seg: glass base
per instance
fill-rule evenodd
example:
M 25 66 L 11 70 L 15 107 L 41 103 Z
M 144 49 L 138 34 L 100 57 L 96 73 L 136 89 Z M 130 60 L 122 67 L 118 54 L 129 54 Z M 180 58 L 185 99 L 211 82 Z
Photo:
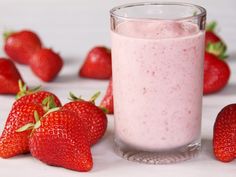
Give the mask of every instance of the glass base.
M 115 151 L 118 155 L 127 160 L 141 163 L 150 164 L 166 164 L 175 163 L 191 159 L 195 157 L 199 154 L 201 147 L 201 140 L 195 141 L 184 146 L 166 151 L 153 152 L 143 151 L 138 150 L 129 146 L 117 139 L 114 140 L 115 144 Z

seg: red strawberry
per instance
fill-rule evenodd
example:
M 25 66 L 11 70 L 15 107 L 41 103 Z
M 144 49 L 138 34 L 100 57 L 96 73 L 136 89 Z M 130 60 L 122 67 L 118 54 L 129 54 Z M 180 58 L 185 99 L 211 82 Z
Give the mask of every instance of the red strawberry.
M 34 115 L 34 111 L 37 111 L 39 116 L 43 116 L 44 112 L 43 108 L 39 105 L 34 103 L 22 103 L 24 104 L 20 104 L 12 109 L 8 117 L 6 122 L 5 127 L 0 138 L 0 157 L 5 158 L 7 158 L 21 154 L 29 152 L 28 141 L 29 136 L 31 131 L 17 132 L 15 131 L 24 125 L 28 123 L 35 123 Z
M 205 41 L 206 51 L 217 56 L 218 58 L 223 59 L 227 57 L 226 53 L 227 47 L 224 42 L 215 32 L 216 22 L 212 22 L 207 25 L 206 33 L 205 37 Z
M 109 84 L 105 95 L 100 105 L 101 107 L 106 109 L 108 112 L 108 114 L 113 114 L 114 112 L 113 98 L 112 83 L 112 77 L 109 82 Z
M 6 40 L 4 48 L 8 56 L 15 61 L 20 63 L 23 64 L 28 64 L 31 57 L 35 52 L 41 48 L 41 44 L 42 45 L 40 40 L 36 33 L 33 32 L 28 30 L 24 30 L 22 31 L 10 33 L 5 33 L 5 40 Z
M 36 158 L 47 164 L 55 166 L 59 166 L 70 169 L 78 171 L 88 171 L 92 168 L 93 164 L 90 148 L 82 122 L 76 114 L 70 111 L 63 111 L 59 110 L 59 111 L 52 112 L 47 114 L 41 118 L 40 123 L 35 123 L 39 125 L 35 127 L 32 134 L 29 140 L 29 146 L 31 154 Z
M 46 82 L 52 81 L 58 74 L 62 68 L 63 64 L 63 61 L 61 57 L 56 53 L 53 50 L 44 48 L 35 52 L 35 53 L 32 57 L 29 64 L 33 72 L 41 79 Z
M 98 79 L 108 79 L 110 78 L 112 74 L 111 61 L 111 51 L 105 47 L 95 47 L 89 52 L 79 72 L 79 75 L 82 77 Z
M 14 63 L 11 60 L 3 58 L 0 58 L 0 94 L 15 94 L 19 91 L 18 82 L 20 80 L 22 80 L 22 78 Z
M 17 100 L 13 103 L 13 107 L 17 106 L 18 104 L 27 103 L 34 103 L 39 104 L 44 106 L 48 106 L 48 108 L 59 107 L 61 107 L 61 103 L 58 97 L 52 93 L 47 91 L 42 91 L 38 90 L 41 89 L 38 87 L 34 89 L 31 90 L 27 89 L 27 86 L 21 84 L 23 83 L 19 82 L 20 92 L 18 92 L 17 96 Z M 49 99 L 51 98 L 52 100 Z M 52 105 L 47 105 L 50 104 Z
M 215 122 L 214 126 L 213 141 L 213 145 L 215 157 L 219 160 L 223 162 L 228 162 L 233 160 L 236 156 L 236 104 L 232 104 L 223 108 L 218 115 Z
M 217 57 L 212 54 L 205 52 L 204 69 L 204 94 L 208 94 L 211 93 L 216 92 L 224 88 L 228 82 L 230 75 L 230 69 L 227 63 L 223 61 L 218 59 Z
M 20 104 L 25 103 L 35 103 L 45 106 L 47 106 L 42 103 L 45 101 L 46 97 L 47 98 L 51 96 L 52 97 L 54 102 L 55 102 L 55 106 L 52 107 L 60 107 L 61 105 L 61 103 L 57 96 L 50 92 L 46 91 L 37 91 L 37 92 L 26 95 L 21 97 L 17 100 L 14 102 L 13 107 L 14 107 Z M 47 99 L 46 102 L 47 104 Z
M 71 96 L 75 101 L 70 102 L 64 105 L 61 109 L 64 110 L 69 110 L 75 112 L 78 116 L 83 122 L 88 135 L 88 139 L 91 145 L 95 144 L 96 142 L 102 138 L 107 128 L 107 118 L 104 112 L 98 107 L 94 104 L 94 101 L 98 95 L 97 93 L 95 96 L 94 95 L 90 101 L 86 101 L 81 99 L 76 98 L 75 96 L 71 94 Z

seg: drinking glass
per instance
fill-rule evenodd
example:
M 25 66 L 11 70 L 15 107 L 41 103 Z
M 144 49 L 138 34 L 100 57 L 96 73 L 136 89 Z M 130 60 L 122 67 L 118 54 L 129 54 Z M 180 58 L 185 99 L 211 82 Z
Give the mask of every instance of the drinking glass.
M 128 160 L 151 164 L 162 164 L 173 163 L 189 159 L 197 155 L 200 150 L 201 144 L 201 115 L 202 109 L 203 75 L 204 50 L 206 10 L 202 7 L 196 5 L 185 3 L 166 3 L 146 2 L 122 5 L 114 8 L 110 11 L 112 47 L 112 66 L 115 122 L 115 150 L 119 155 Z

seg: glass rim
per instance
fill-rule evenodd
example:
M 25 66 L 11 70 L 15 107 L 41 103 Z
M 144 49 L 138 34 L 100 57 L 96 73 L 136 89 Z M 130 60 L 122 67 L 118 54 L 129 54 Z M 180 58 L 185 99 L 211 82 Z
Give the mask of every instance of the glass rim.
M 151 2 L 143 2 L 131 3 L 127 3 L 122 5 L 116 6 L 110 10 L 110 15 L 111 17 L 115 17 L 126 20 L 171 20 L 175 21 L 184 20 L 189 20 L 195 18 L 200 18 L 206 16 L 206 9 L 198 5 L 193 4 L 189 3 L 181 2 L 153 2 L 149 1 Z M 194 7 L 200 10 L 200 13 L 185 17 L 172 19 L 154 18 L 136 17 L 128 17 L 120 15 L 119 15 L 116 13 L 115 12 L 121 9 L 140 6 L 144 6 L 146 5 L 176 5 L 190 7 Z

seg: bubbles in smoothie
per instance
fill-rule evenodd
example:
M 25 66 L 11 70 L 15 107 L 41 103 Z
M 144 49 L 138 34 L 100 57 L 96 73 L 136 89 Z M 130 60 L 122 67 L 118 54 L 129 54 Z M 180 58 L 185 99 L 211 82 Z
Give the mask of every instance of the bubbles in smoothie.
M 153 39 L 154 38 L 159 39 L 166 38 L 181 37 L 188 36 L 195 33 L 199 32 L 198 27 L 192 23 L 188 22 L 165 21 L 165 23 L 156 21 L 155 22 L 151 21 L 139 22 L 141 21 L 133 21 L 129 22 L 124 22 L 119 25 L 117 32 L 121 34 L 126 35 L 130 37 L 136 37 Z

